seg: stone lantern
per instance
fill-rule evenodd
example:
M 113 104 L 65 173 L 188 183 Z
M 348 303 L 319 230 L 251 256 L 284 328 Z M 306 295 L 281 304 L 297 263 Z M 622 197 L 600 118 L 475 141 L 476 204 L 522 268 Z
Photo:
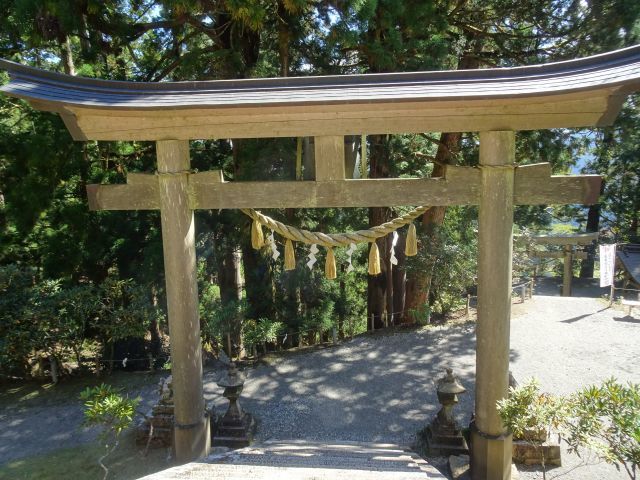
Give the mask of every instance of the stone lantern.
M 461 385 L 451 369 L 447 367 L 446 375 L 439 379 L 437 383 L 437 394 L 438 400 L 442 406 L 436 416 L 427 428 L 427 441 L 430 453 L 434 455 L 450 455 L 469 454 L 468 446 L 459 426 L 455 420 L 453 413 L 453 408 L 458 402 L 458 395 L 466 392 L 466 389 Z
M 255 422 L 252 415 L 243 411 L 238 400 L 243 388 L 245 380 L 245 375 L 237 370 L 236 364 L 231 362 L 227 372 L 216 384 L 224 389 L 223 396 L 229 400 L 229 406 L 225 414 L 221 417 L 217 419 L 213 435 L 212 446 L 224 446 L 232 448 L 240 448 L 245 447 L 251 444 L 253 435 L 255 428 Z

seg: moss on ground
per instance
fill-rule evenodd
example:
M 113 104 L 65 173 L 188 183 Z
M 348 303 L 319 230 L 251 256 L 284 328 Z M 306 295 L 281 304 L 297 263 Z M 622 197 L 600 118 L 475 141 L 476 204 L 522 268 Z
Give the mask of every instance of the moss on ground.
M 105 473 L 96 461 L 103 453 L 103 449 L 97 442 L 70 448 L 59 449 L 45 454 L 12 461 L 0 466 L 0 480 L 62 480 L 77 479 L 90 480 L 94 479 L 101 480 Z M 171 467 L 171 463 L 168 459 L 167 449 L 160 449 L 150 450 L 147 456 L 143 456 L 143 448 L 136 446 L 133 432 L 129 432 L 123 436 L 120 447 L 106 459 L 105 463 L 110 470 L 108 480 L 127 480 L 134 479 Z

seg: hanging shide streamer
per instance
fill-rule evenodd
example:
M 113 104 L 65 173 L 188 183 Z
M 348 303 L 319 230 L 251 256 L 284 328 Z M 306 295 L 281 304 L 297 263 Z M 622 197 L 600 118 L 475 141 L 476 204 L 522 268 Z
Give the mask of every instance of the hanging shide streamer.
M 336 270 L 336 265 L 335 256 L 332 248 L 327 248 L 327 252 L 325 266 L 325 275 L 327 279 L 331 280 L 336 278 L 337 274 Z
M 296 267 L 295 254 L 292 241 L 290 239 L 286 239 L 285 248 L 284 269 L 287 271 L 294 270 Z
M 261 224 L 258 221 L 254 220 L 252 224 L 251 233 L 251 237 L 252 247 L 257 250 L 264 246 L 264 237 Z
M 417 255 L 417 235 L 416 228 L 413 222 L 409 226 L 406 240 L 405 251 L 405 256 L 413 256 Z
M 392 242 L 390 256 L 390 261 L 391 265 L 395 266 L 398 264 L 398 260 L 395 254 L 395 250 L 399 237 L 399 236 L 396 230 L 392 233 L 393 239 L 392 237 Z
M 316 244 L 312 244 L 310 248 L 310 252 L 307 258 L 308 258 L 308 262 L 306 264 L 311 271 L 313 267 L 317 260 L 315 254 L 316 254 L 320 251 L 319 250 Z
M 371 246 L 369 254 L 369 260 L 368 273 L 371 275 L 377 275 L 381 273 L 380 260 L 380 256 L 378 247 L 376 241 L 371 242 Z
M 271 250 L 272 252 L 272 257 L 274 261 L 277 261 L 280 255 L 280 252 L 278 251 L 273 232 L 271 232 L 267 237 L 267 244 Z

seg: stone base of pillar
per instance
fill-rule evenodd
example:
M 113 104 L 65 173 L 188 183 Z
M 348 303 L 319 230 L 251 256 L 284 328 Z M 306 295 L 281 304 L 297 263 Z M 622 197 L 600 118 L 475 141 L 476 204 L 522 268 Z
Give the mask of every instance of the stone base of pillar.
M 512 436 L 508 435 L 497 437 L 481 433 L 472 422 L 471 429 L 471 480 L 511 480 L 512 462 Z
M 189 451 L 181 452 L 176 449 L 175 453 L 176 459 L 178 463 L 187 463 L 208 456 L 211 446 L 210 419 L 210 414 L 206 411 L 203 420 L 196 425 L 182 426 L 174 425 L 174 433 L 175 439 L 174 444 L 174 448 L 179 445 L 186 445 L 191 447 Z
M 469 450 L 465 438 L 459 430 L 441 428 L 437 418 L 426 428 L 426 441 L 430 455 L 439 456 L 462 455 L 469 455 Z
M 545 465 L 561 466 L 561 449 L 559 443 L 549 439 L 539 446 L 534 446 L 533 444 L 523 440 L 513 440 L 513 459 L 514 463 L 528 465 L 541 465 L 543 453 Z

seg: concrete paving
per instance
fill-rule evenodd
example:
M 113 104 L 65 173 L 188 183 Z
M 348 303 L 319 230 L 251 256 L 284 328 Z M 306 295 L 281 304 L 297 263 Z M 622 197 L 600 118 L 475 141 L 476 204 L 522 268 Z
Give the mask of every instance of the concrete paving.
M 351 480 L 446 480 L 437 470 L 412 452 L 396 445 L 346 442 L 336 442 L 278 441 L 272 440 L 248 448 L 212 455 L 204 460 L 173 468 L 147 476 L 143 480 L 205 479 L 210 480 L 246 480 L 332 480 L 344 478 Z

